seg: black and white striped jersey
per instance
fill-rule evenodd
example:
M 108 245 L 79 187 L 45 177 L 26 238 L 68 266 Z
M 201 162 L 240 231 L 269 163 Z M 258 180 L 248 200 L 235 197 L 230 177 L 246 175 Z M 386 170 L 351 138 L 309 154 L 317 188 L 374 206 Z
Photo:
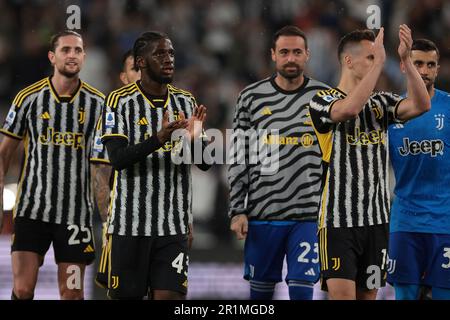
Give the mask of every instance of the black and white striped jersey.
M 110 219 L 108 233 L 133 236 L 159 236 L 183 234 L 188 233 L 188 223 L 192 221 L 192 189 L 190 164 L 175 164 L 171 158 L 171 154 L 178 151 L 181 146 L 179 141 L 168 141 L 166 144 L 143 160 L 129 167 L 119 171 L 115 170 L 109 211 Z M 169 114 L 169 122 L 176 120 L 180 112 L 184 112 L 186 118 L 191 117 L 196 103 L 194 97 L 188 92 L 167 84 L 168 91 L 167 96 L 161 101 L 154 101 L 143 93 L 139 83 L 133 83 L 110 93 L 107 98 L 102 114 L 102 141 L 116 137 L 121 137 L 128 140 L 129 145 L 140 143 L 161 130 L 163 113 L 167 110 Z
M 11 137 L 24 140 L 25 152 L 25 159 L 19 183 L 16 205 L 14 211 L 14 216 L 26 217 L 35 220 L 60 224 L 76 224 L 86 226 L 92 225 L 93 203 L 90 182 L 90 160 L 96 122 L 100 115 L 104 98 L 103 94 L 83 81 L 79 81 L 79 86 L 72 96 L 58 96 L 51 83 L 51 77 L 41 80 L 19 92 L 14 99 L 1 131 Z
M 101 115 L 97 121 L 95 133 L 93 141 L 92 151 L 91 162 L 102 164 L 110 164 L 110 162 L 106 148 L 102 142 L 101 135 L 102 137 L 102 128 Z
M 311 102 L 310 107 L 311 118 L 322 150 L 324 161 L 328 164 L 328 168 L 321 201 L 319 227 L 328 227 L 332 228 L 369 226 L 388 223 L 390 201 L 388 167 L 389 158 L 387 129 L 390 124 L 401 121 L 396 118 L 397 107 L 402 99 L 400 96 L 387 92 L 374 93 L 370 96 L 369 100 L 356 118 L 338 123 L 333 123 L 331 119 L 331 109 L 336 101 L 345 98 L 346 94 L 338 89 L 330 89 L 318 92 Z
M 230 187 L 230 208 L 229 215 L 246 214 L 250 220 L 283 220 L 308 221 L 317 219 L 322 174 L 323 170 L 320 149 L 312 127 L 308 107 L 310 101 L 317 91 L 329 88 L 322 83 L 305 77 L 304 85 L 294 91 L 286 92 L 275 83 L 275 76 L 250 85 L 240 93 L 236 107 L 233 125 L 234 132 L 229 162 L 228 178 Z M 270 155 L 272 163 L 268 166 L 264 158 L 254 158 L 255 153 L 261 154 L 265 152 Z M 257 140 L 251 137 L 256 132 Z M 274 147 L 275 152 L 267 151 Z

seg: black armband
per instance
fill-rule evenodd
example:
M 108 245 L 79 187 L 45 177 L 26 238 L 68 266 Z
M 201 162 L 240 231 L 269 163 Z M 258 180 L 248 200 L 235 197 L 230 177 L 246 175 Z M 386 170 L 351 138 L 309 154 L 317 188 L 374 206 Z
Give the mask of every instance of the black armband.
M 156 135 L 152 135 L 149 139 L 147 139 L 140 143 L 133 145 L 129 145 L 126 139 L 120 137 L 108 138 L 105 142 L 110 162 L 112 166 L 115 170 L 121 170 L 125 168 L 129 167 L 139 162 L 144 160 L 150 154 L 162 147 L 162 145 L 159 141 Z

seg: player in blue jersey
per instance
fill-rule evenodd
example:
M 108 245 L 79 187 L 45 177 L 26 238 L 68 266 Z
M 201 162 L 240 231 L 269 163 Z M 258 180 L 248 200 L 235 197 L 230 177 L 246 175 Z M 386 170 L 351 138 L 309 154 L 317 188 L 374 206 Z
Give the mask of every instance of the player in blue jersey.
M 431 111 L 402 125 L 392 125 L 389 131 L 390 155 L 396 179 L 395 194 L 391 212 L 390 238 L 388 272 L 388 281 L 394 284 L 396 300 L 413 300 L 419 298 L 421 290 L 425 287 L 431 287 L 433 299 L 450 299 L 450 150 L 447 149 L 450 143 L 450 94 L 435 88 L 434 83 L 439 70 L 439 51 L 435 44 L 428 40 L 423 39 L 414 41 L 411 52 L 412 61 L 425 83 L 432 102 Z

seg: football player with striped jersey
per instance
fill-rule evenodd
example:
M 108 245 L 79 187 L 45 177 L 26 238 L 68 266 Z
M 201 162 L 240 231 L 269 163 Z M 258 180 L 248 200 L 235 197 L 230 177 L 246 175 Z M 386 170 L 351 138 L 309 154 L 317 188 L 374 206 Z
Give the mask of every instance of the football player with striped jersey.
M 108 230 L 108 238 L 110 271 L 108 287 L 110 297 L 116 299 L 141 299 L 148 294 L 153 299 L 184 299 L 187 293 L 188 249 L 188 239 L 189 225 L 192 221 L 192 193 L 191 170 L 189 163 L 176 164 L 172 159 L 172 153 L 187 152 L 184 142 L 199 139 L 206 114 L 206 107 L 197 105 L 192 94 L 171 85 L 174 71 L 174 49 L 170 40 L 165 34 L 153 31 L 144 33 L 136 40 L 133 48 L 135 63 L 141 72 L 141 80 L 130 84 L 110 93 L 106 99 L 102 114 L 103 142 L 106 146 L 114 173 Z M 184 129 L 191 134 L 180 139 L 172 139 L 172 133 L 178 129 Z M 197 164 L 201 170 L 209 169 L 208 164 Z
M 3 178 L 7 173 L 11 157 L 20 141 L 24 140 L 25 152 L 25 159 L 19 183 L 16 204 L 13 212 L 14 218 L 14 231 L 12 239 L 12 267 L 14 284 L 12 299 L 33 299 L 39 268 L 43 263 L 46 252 L 52 242 L 58 267 L 58 285 L 61 299 L 84 299 L 83 286 L 85 266 L 93 261 L 95 257 L 92 229 L 93 199 L 91 189 L 90 166 L 91 148 L 94 135 L 96 122 L 100 115 L 104 97 L 99 91 L 79 79 L 79 73 L 83 65 L 85 54 L 82 36 L 74 31 L 64 31 L 53 36 L 48 57 L 54 68 L 53 75 L 29 86 L 19 92 L 14 99 L 1 131 L 5 136 L 0 145 L 0 186 L 3 191 Z
M 356 30 L 344 36 L 339 43 L 338 55 L 341 66 L 341 77 L 337 88 L 321 91 L 311 100 L 310 109 L 314 129 L 317 134 L 327 168 L 320 206 L 319 219 L 319 241 L 321 268 L 321 279 L 323 288 L 327 288 L 331 299 L 353 299 L 370 300 L 375 299 L 379 288 L 385 285 L 389 227 L 388 229 L 390 200 L 388 181 L 388 144 L 387 129 L 390 124 L 397 123 L 416 117 L 430 109 L 430 100 L 425 86 L 410 57 L 412 40 L 411 31 L 408 26 L 402 24 L 399 28 L 399 41 L 398 53 L 404 66 L 408 87 L 408 99 L 403 99 L 397 95 L 387 92 L 373 92 L 383 68 L 386 56 L 383 41 L 385 31 L 382 27 L 376 38 L 372 30 Z
M 95 283 L 103 288 L 107 288 L 108 284 L 109 264 L 108 255 L 109 257 L 107 235 L 108 221 L 108 211 L 110 196 L 111 186 L 110 182 L 111 178 L 112 169 L 110 165 L 106 150 L 101 140 L 102 131 L 101 118 L 99 118 L 93 148 L 94 156 L 97 163 L 93 166 L 94 174 L 94 192 L 99 211 L 103 222 L 102 239 L 102 251 L 99 262 L 98 271 L 95 278 Z M 133 50 L 129 49 L 123 56 L 122 61 L 122 70 L 119 75 L 119 79 L 124 86 L 140 80 L 140 70 L 136 68 L 134 61 Z

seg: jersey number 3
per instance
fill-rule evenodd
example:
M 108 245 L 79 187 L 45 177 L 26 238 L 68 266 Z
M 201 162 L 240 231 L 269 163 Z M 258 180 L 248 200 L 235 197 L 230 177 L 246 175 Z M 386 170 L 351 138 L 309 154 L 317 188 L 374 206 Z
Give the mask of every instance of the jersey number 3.
M 450 268 L 450 248 L 444 248 L 444 251 L 443 256 L 448 259 L 449 259 L 449 262 L 446 264 L 441 264 L 442 268 L 446 269 Z

